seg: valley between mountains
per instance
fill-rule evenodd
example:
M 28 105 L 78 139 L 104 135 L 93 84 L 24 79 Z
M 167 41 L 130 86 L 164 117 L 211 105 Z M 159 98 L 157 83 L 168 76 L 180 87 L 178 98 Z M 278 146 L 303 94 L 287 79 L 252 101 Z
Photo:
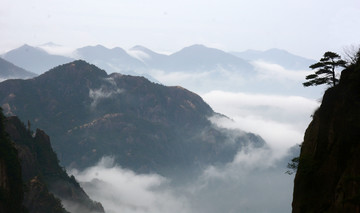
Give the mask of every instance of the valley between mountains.
M 287 93 L 295 94 L 300 92 L 295 83 L 304 72 L 300 70 L 289 71 L 270 64 L 280 62 L 279 57 L 287 57 L 286 69 L 300 69 L 311 61 L 284 51 L 274 49 L 265 52 L 251 51 L 240 53 L 229 53 L 200 45 L 193 45 L 171 55 L 158 54 L 144 47 L 136 46 L 127 52 L 119 48 L 109 49 L 99 45 L 81 48 L 76 51 L 80 60 L 50 54 L 39 48 L 26 45 L 2 55 L 7 61 L 6 70 L 13 69 L 12 73 L 20 73 L 21 67 L 39 74 L 35 76 L 23 75 L 18 79 L 10 79 L 0 83 L 0 104 L 4 113 L 12 122 L 17 121 L 16 128 L 11 127 L 11 140 L 16 143 L 20 154 L 36 164 L 22 164 L 22 169 L 31 191 L 30 196 L 43 192 L 50 195 L 32 201 L 25 192 L 25 205 L 31 212 L 46 211 L 47 206 L 34 205 L 44 200 L 53 202 L 59 212 L 163 212 L 220 212 L 248 208 L 249 212 L 258 211 L 289 212 L 291 200 L 292 177 L 285 174 L 287 162 L 300 151 L 298 146 L 287 148 L 301 142 L 299 134 L 307 123 L 301 116 L 318 105 L 306 98 L 286 96 Z M 38 148 L 20 148 L 23 141 L 17 136 L 20 129 L 27 141 L 34 140 L 35 147 L 51 143 L 51 147 L 39 152 Z M 265 91 L 270 75 L 277 83 L 267 96 L 242 92 L 240 88 L 247 88 L 248 92 Z M 279 73 L 286 74 L 284 79 L 291 79 L 291 84 L 276 78 Z M 46 161 L 47 156 L 52 156 L 49 166 L 42 167 L 41 161 Z M 206 99 L 220 111 L 213 110 L 202 98 Z M 274 193 L 279 194 L 270 202 L 266 201 Z M 203 92 L 201 97 L 187 88 Z M 28 174 L 29 168 L 36 168 L 37 172 Z M 39 135 L 46 140 L 37 144 Z M 241 112 L 246 117 L 239 117 L 237 112 Z M 62 201 L 52 200 L 51 195 Z M 46 173 L 49 168 L 55 172 Z M 165 85 L 185 85 L 185 87 Z M 223 87 L 225 91 L 215 90 Z

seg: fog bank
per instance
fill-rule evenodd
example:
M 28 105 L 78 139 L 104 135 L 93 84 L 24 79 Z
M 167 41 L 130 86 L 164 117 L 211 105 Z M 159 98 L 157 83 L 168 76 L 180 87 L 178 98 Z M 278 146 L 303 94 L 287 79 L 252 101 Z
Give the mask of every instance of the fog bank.
M 139 174 L 115 164 L 113 157 L 104 157 L 95 165 L 82 171 L 70 170 L 69 172 L 74 175 L 91 198 L 102 203 L 107 213 L 166 213 L 170 212 L 185 213 L 213 213 L 226 212 L 263 213 L 267 212 L 286 213 L 291 212 L 291 206 L 293 177 L 286 174 L 286 162 L 285 158 L 278 159 L 271 148 L 256 148 L 246 147 L 236 155 L 232 162 L 221 166 L 210 166 L 202 171 L 200 175 L 185 183 L 177 184 L 170 179 L 157 174 Z

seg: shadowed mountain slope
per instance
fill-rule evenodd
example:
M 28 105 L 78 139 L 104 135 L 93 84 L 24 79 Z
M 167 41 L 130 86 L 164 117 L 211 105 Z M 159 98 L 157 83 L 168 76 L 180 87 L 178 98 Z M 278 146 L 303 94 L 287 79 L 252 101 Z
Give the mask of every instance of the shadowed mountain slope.
M 105 71 L 83 61 L 74 62 L 57 67 L 36 78 L 24 81 L 14 80 L 9 80 L 0 84 L 0 100 L 6 115 L 16 115 L 25 120 L 29 120 L 34 127 L 42 128 L 51 136 L 55 149 L 64 165 L 83 168 L 92 165 L 105 155 L 115 156 L 116 162 L 125 167 L 141 172 L 148 172 L 152 171 L 167 174 L 174 173 L 181 170 L 189 170 L 212 164 L 229 162 L 243 145 L 250 144 L 261 147 L 265 143 L 260 137 L 253 134 L 232 130 L 225 130 L 214 125 L 207 119 L 216 114 L 199 96 L 181 87 L 167 87 L 153 83 L 142 77 L 136 77 L 117 74 L 107 75 Z

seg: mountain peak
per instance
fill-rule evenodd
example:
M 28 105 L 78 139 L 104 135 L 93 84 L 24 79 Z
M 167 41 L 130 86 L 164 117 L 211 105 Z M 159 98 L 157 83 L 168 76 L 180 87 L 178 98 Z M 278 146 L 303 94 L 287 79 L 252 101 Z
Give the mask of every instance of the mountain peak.
M 67 63 L 73 60 L 73 59 L 64 56 L 52 55 L 48 53 L 42 49 L 25 44 L 18 48 L 5 53 L 3 58 L 12 63 L 20 67 L 37 74 L 41 74 L 57 65 Z
M 265 51 L 264 52 L 264 53 L 273 54 L 279 54 L 288 55 L 292 55 L 292 54 L 285 50 L 276 48 L 273 48 L 269 49 Z
M 129 49 L 131 50 L 135 50 L 148 51 L 149 49 L 143 46 L 140 45 L 136 45 L 131 48 Z
M 106 77 L 107 73 L 94 65 L 90 64 L 83 60 L 77 60 L 66 64 L 60 65 L 48 71 L 39 77 L 43 78 L 47 78 L 52 75 L 52 79 L 54 78 L 69 79 L 73 78 L 78 79 L 85 78 L 93 76 L 94 77 Z
M 172 69 L 185 70 L 197 70 L 195 69 L 204 70 L 214 70 L 219 68 L 232 70 L 236 69 L 241 70 L 245 73 L 252 69 L 251 65 L 242 59 L 218 49 L 214 48 L 207 47 L 203 45 L 199 44 L 195 44 L 191 46 L 186 47 L 170 56 L 171 61 L 170 61 Z
M 92 61 L 93 60 L 102 60 L 106 59 L 108 60 L 113 58 L 124 57 L 129 57 L 126 52 L 126 51 L 119 47 L 117 47 L 110 49 L 102 45 L 98 45 L 94 46 L 87 46 L 77 49 L 78 54 L 83 58 L 83 59 Z
M 184 48 L 181 50 L 180 49 L 180 53 L 182 51 L 198 51 L 211 49 L 213 49 L 205 46 L 206 45 L 199 44 L 195 44 Z
M 188 47 L 189 48 L 209 48 L 205 46 L 206 45 L 200 44 L 194 44 Z
M 49 42 L 39 45 L 41 47 L 42 46 L 57 47 L 61 47 L 62 45 L 57 44 L 53 42 Z
M 23 45 L 18 48 L 31 48 L 33 47 L 27 44 L 23 44 Z
M 7 53 L 6 54 L 17 51 L 23 51 L 28 52 L 30 51 L 45 53 L 45 51 L 39 48 L 34 47 L 27 44 L 25 44 L 15 49 L 10 51 Z
M 65 64 L 58 66 L 51 70 L 62 68 L 64 68 L 68 67 L 73 69 L 71 70 L 78 71 L 82 71 L 86 72 L 87 71 L 91 72 L 94 71 L 98 71 L 100 73 L 107 73 L 103 70 L 102 70 L 94 65 L 91 64 L 83 60 L 75 60 L 75 61 Z

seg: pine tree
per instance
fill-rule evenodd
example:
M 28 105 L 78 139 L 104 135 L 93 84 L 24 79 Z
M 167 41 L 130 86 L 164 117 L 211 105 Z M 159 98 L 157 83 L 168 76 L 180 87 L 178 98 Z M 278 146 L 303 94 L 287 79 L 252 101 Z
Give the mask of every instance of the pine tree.
M 309 66 L 312 70 L 316 69 L 315 73 L 309 75 L 305 77 L 307 81 L 302 84 L 306 87 L 311 86 L 315 86 L 325 84 L 327 84 L 331 86 L 335 86 L 338 82 L 339 80 L 336 76 L 336 68 L 339 67 L 345 67 L 346 63 L 345 61 L 341 59 L 341 56 L 336 53 L 332 52 L 326 52 L 320 60 L 320 61 L 316 63 Z

